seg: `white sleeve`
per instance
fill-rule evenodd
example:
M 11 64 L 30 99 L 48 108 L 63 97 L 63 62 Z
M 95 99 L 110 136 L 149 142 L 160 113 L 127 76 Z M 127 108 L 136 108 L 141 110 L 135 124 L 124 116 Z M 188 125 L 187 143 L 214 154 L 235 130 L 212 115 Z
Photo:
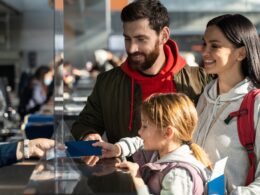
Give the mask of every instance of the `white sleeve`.
M 32 97 L 34 101 L 34 103 L 39 104 L 45 103 L 43 102 L 46 100 L 46 96 L 43 92 L 43 90 L 39 84 L 35 85 L 34 84 L 33 91 L 33 95 Z
M 0 91 L 0 109 L 1 117 L 4 112 L 6 108 L 6 103 L 5 99 L 1 90 Z
M 137 188 L 136 191 L 137 191 L 137 195 L 150 195 L 148 187 L 146 185 L 140 188 Z
M 162 184 L 161 195 L 167 195 L 171 194 L 172 195 L 189 194 L 193 194 L 193 183 L 190 175 L 187 171 L 186 169 L 178 168 L 174 168 L 166 174 L 162 182 Z
M 256 161 L 256 165 L 255 180 L 250 185 L 246 186 L 239 186 L 229 194 L 232 195 L 256 195 L 260 194 L 260 94 L 256 99 L 254 105 L 254 125 L 256 130 L 255 147 Z
M 122 156 L 124 156 L 124 157 L 133 155 L 134 153 L 142 147 L 143 147 L 143 141 L 140 137 L 136 136 L 137 137 L 128 138 L 130 137 L 120 139 L 119 142 L 116 143 L 119 144 L 122 150 Z

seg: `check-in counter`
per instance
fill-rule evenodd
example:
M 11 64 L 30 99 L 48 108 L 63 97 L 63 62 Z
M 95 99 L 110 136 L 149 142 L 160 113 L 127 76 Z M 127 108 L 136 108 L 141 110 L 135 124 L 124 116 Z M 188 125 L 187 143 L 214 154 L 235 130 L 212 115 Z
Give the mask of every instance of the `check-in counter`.
M 37 161 L 33 161 L 18 163 L 13 165 L 0 168 L 0 195 L 21 194 L 29 195 L 38 194 L 42 194 L 46 195 L 57 194 L 112 194 L 129 195 L 136 194 L 135 188 L 130 174 L 124 171 L 118 169 L 113 165 L 117 162 L 120 162 L 120 159 L 105 159 L 101 160 L 94 166 L 88 166 L 80 159 L 73 159 L 65 157 L 67 158 L 60 158 L 58 161 L 54 160 L 42 160 L 38 163 Z
M 115 168 L 114 164 L 121 160 L 117 158 L 113 159 L 105 159 L 101 160 L 94 166 L 89 166 L 84 163 L 81 159 L 61 158 L 57 160 L 45 161 L 38 164 L 34 170 L 31 176 L 30 180 L 28 184 L 24 190 L 24 194 L 28 195 L 29 194 L 136 194 L 134 185 L 131 178 L 130 174 L 124 171 Z
M 23 194 L 23 192 L 30 179 L 30 177 L 32 173 L 35 168 L 36 164 L 37 163 L 29 161 L 31 162 L 26 162 L 18 163 L 13 165 L 2 167 L 0 169 L 0 194 L 2 195 L 6 195 Z

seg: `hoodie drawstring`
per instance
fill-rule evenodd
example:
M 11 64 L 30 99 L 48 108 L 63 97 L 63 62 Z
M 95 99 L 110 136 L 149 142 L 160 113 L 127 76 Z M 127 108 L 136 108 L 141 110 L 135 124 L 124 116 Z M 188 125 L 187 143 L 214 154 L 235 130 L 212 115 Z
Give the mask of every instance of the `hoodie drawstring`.
M 130 115 L 128 129 L 130 131 L 132 131 L 133 115 L 134 101 L 134 79 L 132 76 L 131 81 L 131 96 L 130 111 Z
M 213 108 L 213 113 L 212 113 L 207 127 L 206 132 L 204 136 L 203 141 L 201 145 L 202 146 L 204 147 L 205 146 L 206 138 L 210 130 L 220 116 L 230 103 L 231 102 L 226 102 L 219 108 L 216 107 L 219 105 L 219 96 L 216 100 L 216 101 Z

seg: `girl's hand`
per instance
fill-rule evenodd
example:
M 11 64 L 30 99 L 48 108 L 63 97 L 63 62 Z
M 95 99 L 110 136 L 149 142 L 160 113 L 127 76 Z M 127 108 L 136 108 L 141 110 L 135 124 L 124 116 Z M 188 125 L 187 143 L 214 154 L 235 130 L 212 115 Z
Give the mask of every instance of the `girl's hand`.
M 117 168 L 123 169 L 127 169 L 131 175 L 133 179 L 133 181 L 135 185 L 136 189 L 140 188 L 144 186 L 145 186 L 145 184 L 140 174 L 139 169 L 139 165 L 136 163 L 134 163 L 127 161 L 126 162 L 118 163 L 116 165 Z
M 101 147 L 102 149 L 102 158 L 108 158 L 119 157 L 121 154 L 121 149 L 120 145 L 116 144 L 113 144 L 105 142 L 97 142 L 93 144 L 92 145 L 96 147 Z
M 118 163 L 115 165 L 117 168 L 123 169 L 127 169 L 133 178 L 137 177 L 141 177 L 139 171 L 139 165 L 137 163 L 133 163 L 128 161 L 124 161 L 126 162 Z

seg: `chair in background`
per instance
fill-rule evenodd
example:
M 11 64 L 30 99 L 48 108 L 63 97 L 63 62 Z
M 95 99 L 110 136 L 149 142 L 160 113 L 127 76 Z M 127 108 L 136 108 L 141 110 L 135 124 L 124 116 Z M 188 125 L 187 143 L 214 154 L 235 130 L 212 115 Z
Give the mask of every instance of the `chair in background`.
M 49 138 L 49 140 L 52 136 L 54 131 L 54 127 L 53 123 L 27 123 L 24 128 L 24 132 L 27 139 L 45 138 Z
M 27 139 L 46 138 L 52 138 L 52 137 L 54 130 L 54 117 L 50 115 L 37 115 L 39 114 L 33 115 L 34 114 L 26 116 L 21 128 L 24 132 L 24 134 Z
M 49 123 L 47 122 L 53 123 L 54 121 L 54 117 L 53 115 L 49 115 L 35 114 L 29 114 L 31 115 L 27 115 L 25 118 L 25 121 L 28 123 L 47 123 L 45 122 Z

